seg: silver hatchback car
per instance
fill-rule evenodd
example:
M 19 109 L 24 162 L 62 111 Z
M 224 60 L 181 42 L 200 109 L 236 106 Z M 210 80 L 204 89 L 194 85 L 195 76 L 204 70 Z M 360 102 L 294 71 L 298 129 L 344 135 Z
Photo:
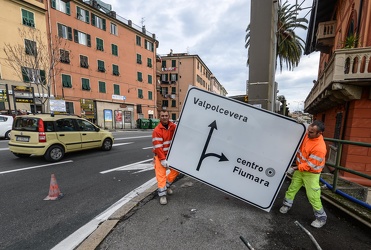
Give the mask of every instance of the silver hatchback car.
M 13 117 L 12 116 L 4 115 L 0 115 L 0 138 L 10 139 L 10 133 L 12 129 L 13 119 Z

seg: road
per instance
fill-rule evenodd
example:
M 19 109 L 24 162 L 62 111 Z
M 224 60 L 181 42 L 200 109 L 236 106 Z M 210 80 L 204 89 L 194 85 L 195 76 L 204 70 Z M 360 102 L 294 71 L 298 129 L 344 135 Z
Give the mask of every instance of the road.
M 153 171 L 121 170 L 116 168 L 147 160 L 140 166 L 147 168 L 152 157 L 151 144 L 151 131 L 123 131 L 114 133 L 115 141 L 113 149 L 107 152 L 96 150 L 85 151 L 67 154 L 61 162 L 53 163 L 46 162 L 42 157 L 31 157 L 27 159 L 20 159 L 14 156 L 7 148 L 8 141 L 0 139 L 0 220 L 1 224 L 0 231 L 0 249 L 50 249 L 101 213 L 131 191 L 154 177 Z M 55 174 L 60 191 L 65 195 L 62 199 L 55 201 L 44 201 L 49 191 L 51 174 Z

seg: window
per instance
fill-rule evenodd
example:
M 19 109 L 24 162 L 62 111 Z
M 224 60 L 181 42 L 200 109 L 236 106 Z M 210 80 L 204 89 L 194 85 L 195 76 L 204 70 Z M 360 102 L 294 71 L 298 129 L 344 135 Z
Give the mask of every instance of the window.
M 162 63 L 162 68 L 166 68 L 166 60 L 163 60 Z
M 119 66 L 114 64 L 112 66 L 113 75 L 119 76 L 120 75 L 119 72 Z
M 141 72 L 137 72 L 137 80 L 141 82 L 143 81 L 142 77 L 142 73 Z
M 162 107 L 168 107 L 168 100 L 162 100 Z
M 118 46 L 114 44 L 111 44 L 112 54 L 113 55 L 118 56 Z
M 151 68 L 152 68 L 152 59 L 151 58 L 147 58 L 147 66 Z
M 88 57 L 86 56 L 80 55 L 80 67 L 84 68 L 88 68 L 89 66 L 88 61 Z
M 114 89 L 114 94 L 116 95 L 120 95 L 120 86 L 117 84 L 115 84 L 113 85 Z
M 31 55 L 35 56 L 37 55 L 37 51 L 36 42 L 34 41 L 30 41 L 32 40 L 25 39 L 25 52 L 27 55 Z
M 171 103 L 171 107 L 176 107 L 176 100 L 172 100 Z
M 100 17 L 95 15 L 96 14 L 91 13 L 91 21 L 92 25 L 103 30 L 106 30 L 106 20 Z
M 136 45 L 141 46 L 141 37 L 137 35 L 136 38 Z
M 168 93 L 168 88 L 166 87 L 161 87 L 161 94 L 163 95 L 167 95 Z
M 176 60 L 172 60 L 172 67 L 176 67 Z
M 74 103 L 72 102 L 66 102 L 66 111 L 68 114 L 72 114 L 76 113 L 74 111 Z
M 113 34 L 117 36 L 118 34 L 117 25 L 113 23 L 112 22 L 110 26 L 110 30 L 111 34 Z
M 142 59 L 140 58 L 142 58 L 140 54 L 137 54 L 137 62 L 138 64 L 142 64 Z
M 152 91 L 148 91 L 148 99 L 151 100 L 153 99 L 153 95 Z
M 76 10 L 77 18 L 78 19 L 84 22 L 89 23 L 90 21 L 89 15 L 89 11 L 86 10 L 81 8 L 78 5 L 77 8 L 77 12 Z
M 170 74 L 170 79 L 173 83 L 174 82 L 178 80 L 178 74 Z
M 176 115 L 177 114 L 173 113 L 171 115 L 173 121 L 176 121 Z
M 99 92 L 102 93 L 106 93 L 106 83 L 101 81 L 98 82 L 99 86 Z
M 57 10 L 67 14 L 70 15 L 70 2 L 68 2 L 61 0 L 52 0 L 51 3 L 51 7 Z
M 176 87 L 172 87 L 171 90 L 171 94 L 176 94 Z
M 88 34 L 86 34 L 77 30 L 74 29 L 74 41 L 77 43 L 88 46 L 89 47 L 91 47 L 91 36 Z
M 85 78 L 82 78 L 82 90 L 88 90 L 92 89 L 90 87 L 90 80 Z
M 138 89 L 138 98 L 143 99 L 143 90 L 142 89 Z
M 72 41 L 72 28 L 58 23 L 57 25 L 58 27 L 58 36 L 62 38 L 67 39 Z
M 60 50 L 60 62 L 68 64 L 70 63 L 69 55 L 69 51 L 61 49 Z
M 161 81 L 164 82 L 168 83 L 168 74 L 161 74 Z
M 41 83 L 45 83 L 46 80 L 45 75 L 45 70 L 33 69 L 34 68 L 21 67 L 23 80 L 25 82 L 40 84 Z
M 31 12 L 26 10 L 22 9 L 22 24 L 30 27 L 35 27 L 34 17 L 34 13 Z
M 98 71 L 101 72 L 105 72 L 105 68 L 104 61 L 98 60 Z
M 104 51 L 104 44 L 102 39 L 98 38 L 96 38 L 96 49 L 102 51 Z
M 62 86 L 65 88 L 72 88 L 72 85 L 71 76 L 69 75 L 62 74 Z
M 153 52 L 154 50 L 153 43 L 147 40 L 145 40 L 145 48 L 148 50 Z
M 148 83 L 151 84 L 152 84 L 152 75 L 148 75 Z

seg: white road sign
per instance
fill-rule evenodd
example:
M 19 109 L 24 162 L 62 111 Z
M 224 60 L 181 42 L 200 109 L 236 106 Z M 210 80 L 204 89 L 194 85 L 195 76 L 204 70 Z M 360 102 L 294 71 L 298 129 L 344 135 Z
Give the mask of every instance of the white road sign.
M 306 127 L 292 119 L 231 99 L 224 97 L 193 87 L 189 89 L 179 121 L 167 159 L 172 168 L 247 202 L 259 208 L 269 212 L 284 180 L 286 171 L 292 162 L 304 136 Z

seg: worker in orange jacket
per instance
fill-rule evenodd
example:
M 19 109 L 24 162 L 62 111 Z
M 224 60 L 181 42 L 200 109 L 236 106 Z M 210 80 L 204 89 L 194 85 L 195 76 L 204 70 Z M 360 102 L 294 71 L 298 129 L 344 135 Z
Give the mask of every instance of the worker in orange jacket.
M 321 228 L 326 222 L 327 216 L 323 208 L 320 196 L 321 192 L 319 183 L 320 175 L 325 165 L 325 158 L 327 150 L 325 142 L 322 134 L 324 130 L 324 124 L 319 121 L 315 121 L 309 125 L 307 132 L 296 156 L 296 161 L 297 167 L 294 167 L 294 173 L 292 177 L 291 183 L 285 195 L 283 205 L 280 209 L 280 212 L 284 214 L 291 208 L 296 194 L 303 185 L 306 190 L 306 194 L 309 201 L 313 208 L 314 214 L 316 219 L 310 225 L 316 228 Z
M 165 171 L 169 168 L 169 164 L 166 159 L 167 154 L 175 131 L 176 125 L 169 121 L 169 112 L 166 110 L 160 110 L 160 122 L 153 131 L 152 135 L 153 151 L 155 155 L 154 160 L 154 164 L 156 177 L 158 185 L 158 194 L 160 198 L 160 204 L 164 205 L 167 204 L 166 194 L 172 195 L 173 191 L 170 187 L 172 183 L 179 174 L 180 173 L 170 168 L 170 172 L 167 176 Z

